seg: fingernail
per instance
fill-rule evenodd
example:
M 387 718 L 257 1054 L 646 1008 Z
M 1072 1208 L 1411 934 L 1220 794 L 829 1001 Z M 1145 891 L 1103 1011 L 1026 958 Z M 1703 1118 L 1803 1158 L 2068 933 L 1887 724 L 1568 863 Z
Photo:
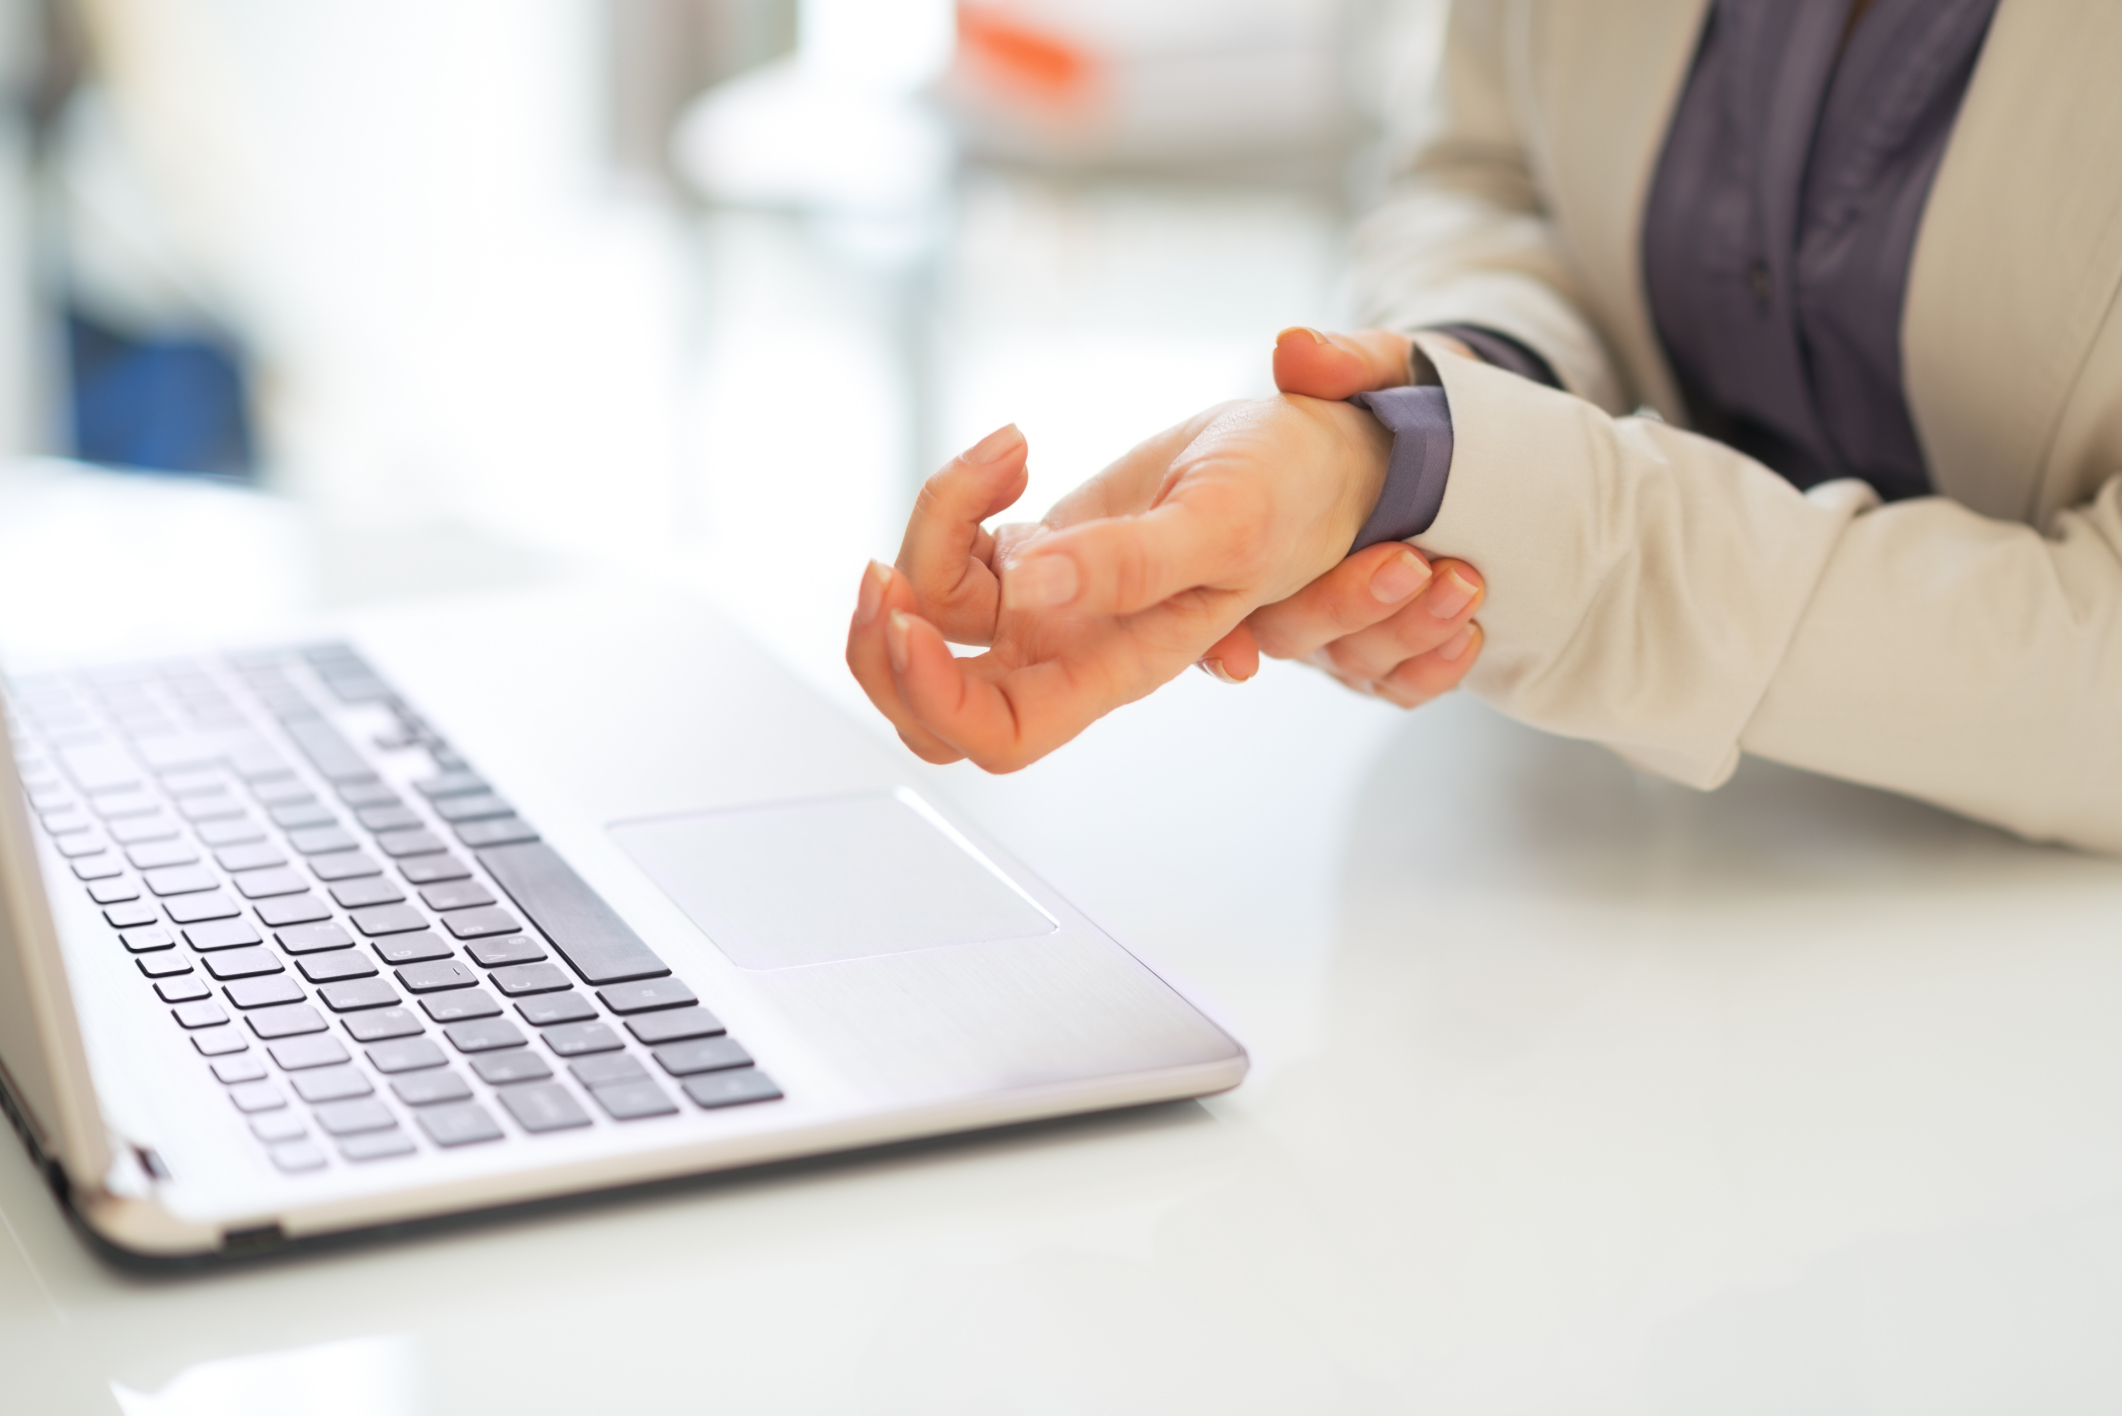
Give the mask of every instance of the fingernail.
M 1229 673 L 1222 660 L 1215 658 L 1206 658 L 1197 662 L 1197 666 L 1212 677 L 1225 684 L 1238 685 L 1244 682 Z
M 1080 588 L 1080 576 L 1074 559 L 1064 554 L 1050 554 L 1020 561 L 1009 567 L 1003 576 L 1002 595 L 1005 607 L 1031 610 L 1060 607 L 1075 599 Z
M 881 605 L 891 574 L 889 568 L 872 559 L 864 574 L 859 590 L 855 621 L 856 627 L 864 627 L 872 622 Z
M 895 672 L 905 672 L 910 656 L 910 619 L 904 612 L 895 610 L 890 615 L 887 624 L 887 645 L 890 661 Z
M 1373 576 L 1369 590 L 1380 603 L 1397 603 L 1412 595 L 1431 578 L 1430 567 L 1409 549 L 1391 557 Z
M 1440 619 L 1450 619 L 1460 613 L 1475 598 L 1476 588 L 1457 573 L 1456 569 L 1446 570 L 1431 589 L 1427 599 L 1427 606 L 1431 614 Z
M 1448 662 L 1458 660 L 1473 646 L 1477 632 L 1475 626 L 1468 624 L 1437 649 L 1438 656 Z
M 994 431 L 982 439 L 962 455 L 965 462 L 972 465 L 989 465 L 1025 443 L 1025 437 L 1013 423 Z
M 1284 329 L 1278 333 L 1276 341 L 1278 345 L 1284 338 L 1294 334 L 1300 334 L 1308 337 L 1317 344 L 1326 345 L 1331 342 L 1326 335 L 1315 329 L 1303 326 L 1293 326 Z

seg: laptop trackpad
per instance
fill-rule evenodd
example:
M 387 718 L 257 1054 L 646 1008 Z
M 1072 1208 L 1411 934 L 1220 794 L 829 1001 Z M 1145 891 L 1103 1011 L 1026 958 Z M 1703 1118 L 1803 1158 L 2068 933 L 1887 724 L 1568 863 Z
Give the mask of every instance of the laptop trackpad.
M 1058 924 L 910 792 L 767 805 L 618 824 L 609 828 L 620 845 L 734 963 L 745 968 L 768 969 L 1050 934 Z

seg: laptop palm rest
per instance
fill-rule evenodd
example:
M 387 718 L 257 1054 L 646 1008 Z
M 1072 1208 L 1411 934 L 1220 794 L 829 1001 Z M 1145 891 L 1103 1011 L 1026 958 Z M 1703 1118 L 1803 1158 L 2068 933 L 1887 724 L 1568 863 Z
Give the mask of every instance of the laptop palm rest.
M 962 945 L 1034 938 L 1055 933 L 1058 923 L 914 793 L 905 789 L 828 799 L 777 803 L 617 824 L 610 831 L 622 848 L 734 963 L 746 969 L 770 970 Z

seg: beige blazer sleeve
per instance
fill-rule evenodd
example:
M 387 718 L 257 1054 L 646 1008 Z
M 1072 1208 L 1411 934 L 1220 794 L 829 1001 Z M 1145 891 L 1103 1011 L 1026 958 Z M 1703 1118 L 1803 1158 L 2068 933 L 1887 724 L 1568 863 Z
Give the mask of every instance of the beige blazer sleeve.
M 1520 132 L 1524 100 L 1507 86 L 1493 16 L 1526 6 L 1459 5 L 1437 105 L 1406 163 L 1404 184 L 1358 247 L 1365 315 L 1408 329 L 1449 319 L 1493 326 L 1537 348 L 1566 377 L 1570 392 L 1556 392 L 1428 346 L 1451 405 L 1457 450 L 1441 514 L 1416 543 L 1429 554 L 1465 557 L 1487 577 L 1486 647 L 1467 687 L 1511 716 L 1551 732 L 1602 742 L 1642 768 L 1706 789 L 1724 781 L 1743 751 L 1908 794 L 2029 836 L 2122 854 L 2122 497 L 2112 460 L 2053 511 L 2004 520 L 1943 496 L 1883 506 L 1861 482 L 1836 482 L 1802 494 L 1772 472 L 1717 443 L 1652 418 L 1614 417 L 1615 393 L 1642 385 L 1612 353 L 1614 317 L 1588 313 L 1568 224 L 1552 220 Z M 2100 437 L 2085 436 L 2079 460 L 2097 467 Z M 2092 358 L 2122 354 L 2112 330 Z

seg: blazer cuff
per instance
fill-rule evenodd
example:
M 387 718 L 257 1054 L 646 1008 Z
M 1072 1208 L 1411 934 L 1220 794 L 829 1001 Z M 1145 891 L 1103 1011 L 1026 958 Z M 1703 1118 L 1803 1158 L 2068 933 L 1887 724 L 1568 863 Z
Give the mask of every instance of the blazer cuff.
M 1427 530 L 1436 517 L 1448 483 L 1453 452 L 1453 432 L 1447 396 L 1440 385 L 1397 387 L 1353 395 L 1351 402 L 1368 410 L 1394 437 L 1385 483 L 1377 503 L 1350 548 L 1350 554 L 1385 541 L 1407 539 Z

